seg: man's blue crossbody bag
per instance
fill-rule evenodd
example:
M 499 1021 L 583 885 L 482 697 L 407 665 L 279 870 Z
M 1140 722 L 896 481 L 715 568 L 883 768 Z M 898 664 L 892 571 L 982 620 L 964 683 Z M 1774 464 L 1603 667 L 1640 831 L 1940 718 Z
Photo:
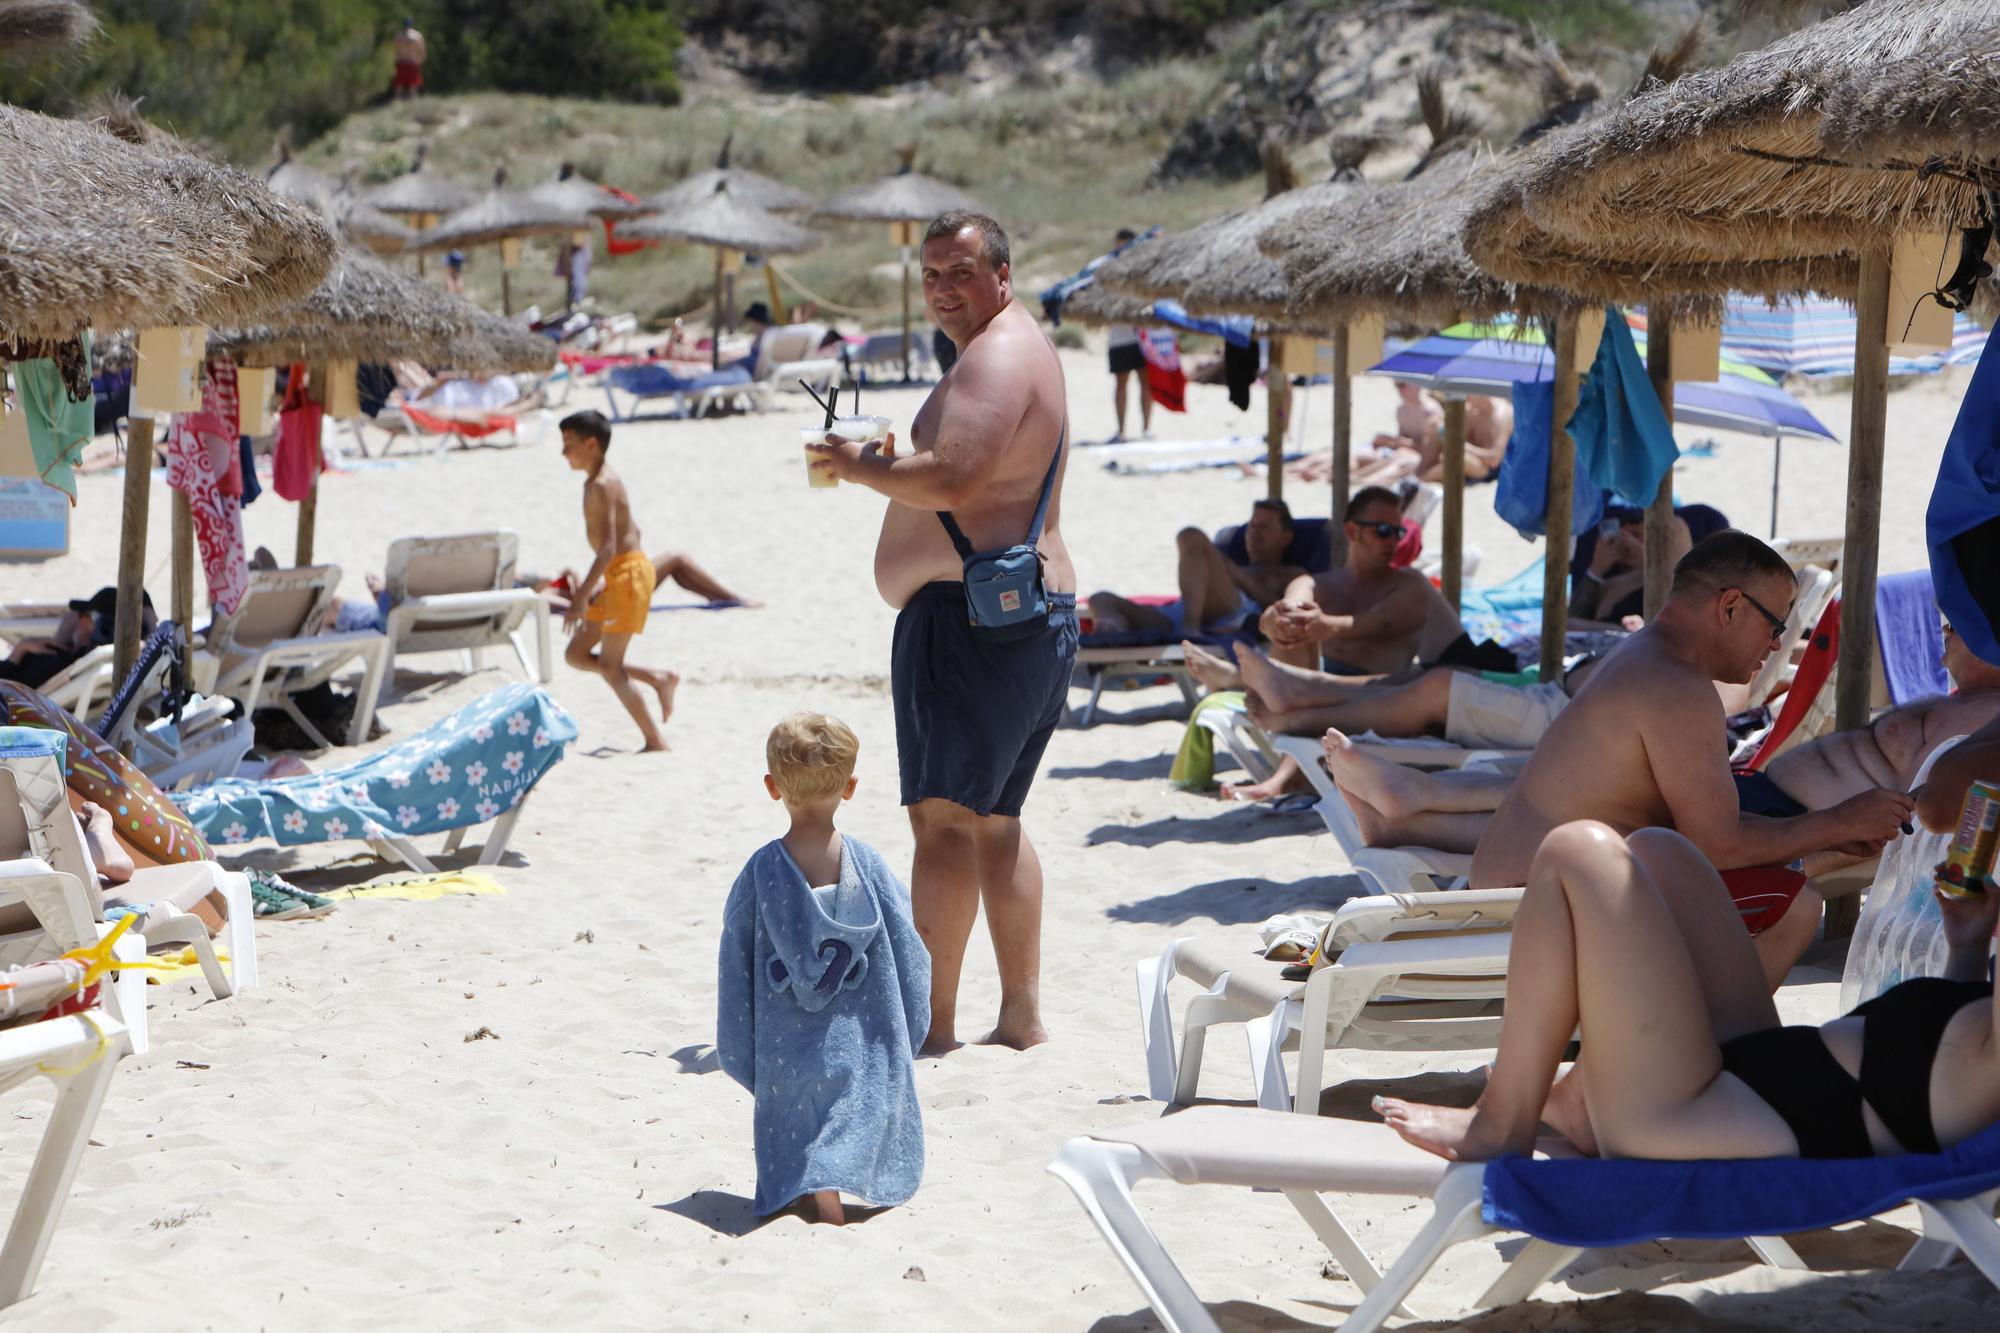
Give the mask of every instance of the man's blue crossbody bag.
M 962 561 L 964 590 L 970 624 L 984 637 L 994 641 L 1009 641 L 1033 636 L 1047 625 L 1049 606 L 1043 580 L 1042 558 L 1038 549 L 1066 441 L 1066 426 L 1043 482 L 1038 504 L 1025 542 L 999 550 L 976 553 L 950 513 L 941 510 L 938 515 Z

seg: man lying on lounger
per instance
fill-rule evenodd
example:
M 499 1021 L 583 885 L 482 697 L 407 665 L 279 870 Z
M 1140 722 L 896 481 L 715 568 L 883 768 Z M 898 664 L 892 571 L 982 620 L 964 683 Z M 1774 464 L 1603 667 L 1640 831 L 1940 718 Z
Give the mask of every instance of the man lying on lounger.
M 1597 819 L 1625 833 L 1648 826 L 1678 829 L 1722 871 L 1783 864 L 1818 852 L 1871 857 L 1913 817 L 1905 788 L 1924 748 L 1965 727 L 1965 713 L 1946 700 L 1882 725 L 1802 752 L 1765 777 L 1736 782 L 1728 767 L 1724 713 L 1714 682 L 1746 682 L 1779 642 L 1793 591 L 1793 573 L 1780 555 L 1748 534 L 1726 530 L 1698 544 L 1676 567 L 1672 591 L 1658 619 L 1614 650 L 1551 725 L 1518 776 L 1472 772 L 1422 774 L 1364 755 L 1336 730 L 1326 735 L 1327 763 L 1370 843 L 1414 844 L 1475 854 L 1470 881 L 1475 888 L 1520 884 L 1548 830 L 1574 819 Z M 1812 937 L 1819 897 L 1807 891 L 1758 942 L 1767 964 L 1779 978 Z M 1931 711 L 1948 707 L 1958 716 L 1930 719 Z M 1978 672 L 1955 656 L 1954 663 L 1971 677 Z
M 1248 563 L 1235 563 L 1202 529 L 1190 526 L 1177 533 L 1179 599 L 1164 606 L 1142 605 L 1107 591 L 1090 595 L 1088 602 L 1097 630 L 1152 631 L 1175 637 L 1189 632 L 1231 633 L 1241 629 L 1245 620 L 1280 599 L 1304 570 L 1282 562 L 1295 530 L 1290 510 L 1282 499 L 1257 500 L 1243 531 Z

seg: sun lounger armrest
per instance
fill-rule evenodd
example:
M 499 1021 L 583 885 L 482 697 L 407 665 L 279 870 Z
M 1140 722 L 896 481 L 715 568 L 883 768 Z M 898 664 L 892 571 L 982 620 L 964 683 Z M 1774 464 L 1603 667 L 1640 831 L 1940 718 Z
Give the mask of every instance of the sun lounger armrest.
M 65 949 L 79 947 L 90 938 L 94 914 L 81 882 L 74 876 L 57 872 L 44 861 L 34 858 L 0 862 L 0 890 L 17 896 L 33 913 L 43 929 Z
M 540 594 L 529 588 L 517 588 L 428 595 L 408 597 L 393 606 L 391 610 L 415 611 L 425 615 L 449 616 L 453 613 L 480 614 L 489 612 L 496 607 L 518 603 L 532 607 L 540 598 Z

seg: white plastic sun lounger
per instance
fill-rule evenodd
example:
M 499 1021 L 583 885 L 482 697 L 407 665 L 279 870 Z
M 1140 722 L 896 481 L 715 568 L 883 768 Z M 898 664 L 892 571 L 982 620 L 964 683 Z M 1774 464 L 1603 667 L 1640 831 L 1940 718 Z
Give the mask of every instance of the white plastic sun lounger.
M 1505 1232 L 1484 1220 L 1489 1164 L 1448 1162 L 1403 1142 L 1387 1126 L 1239 1108 L 1201 1107 L 1127 1130 L 1071 1139 L 1047 1168 L 1069 1187 L 1170 1333 L 1215 1333 L 1219 1326 L 1132 1202 L 1131 1185 L 1147 1179 L 1277 1190 L 1298 1210 L 1364 1297 L 1340 1326 L 1344 1333 L 1372 1333 L 1394 1314 L 1409 1315 L 1400 1305 L 1449 1247 Z M 2000 1230 L 1992 1216 L 1999 1188 L 1950 1199 L 1950 1186 L 1919 1201 L 1926 1231 L 1899 1266 L 1906 1271 L 1940 1267 L 1961 1250 L 2000 1286 Z M 1432 1215 L 1386 1273 L 1378 1269 L 1322 1196 L 1328 1193 L 1430 1199 Z M 1493 1309 L 1525 1299 L 1584 1250 L 1533 1238 L 1473 1306 Z M 1798 1271 L 1808 1267 L 1782 1239 L 1737 1232 L 1766 1263 Z M 1678 1180 L 1680 1173 L 1734 1167 L 1734 1163 L 1645 1163 Z M 1597 1167 L 1597 1162 L 1551 1163 L 1564 1169 Z M 1562 1144 L 1544 1144 L 1550 1155 L 1564 1155 Z
M 385 626 L 394 656 L 445 651 L 465 651 L 471 669 L 478 670 L 485 647 L 510 647 L 525 674 L 547 683 L 552 676 L 551 636 L 548 603 L 532 589 L 515 587 L 518 538 L 510 529 L 430 538 L 403 538 L 391 543 L 384 572 L 389 605 Z M 538 672 L 530 664 L 524 625 L 531 615 L 535 620 Z
M 1162 677 L 1178 688 L 1187 707 L 1192 710 L 1200 698 L 1193 679 L 1187 668 L 1181 643 L 1119 646 L 1085 646 L 1079 649 L 1075 661 L 1076 667 L 1084 671 L 1090 683 L 1090 696 L 1083 706 L 1075 711 L 1073 719 L 1078 728 L 1088 728 L 1094 722 L 1102 694 L 1107 685 L 1128 681 L 1149 681 Z
M 1267 738 L 1276 752 L 1294 757 L 1314 788 L 1318 801 L 1315 809 L 1355 870 L 1384 894 L 1402 891 L 1427 892 L 1440 887 L 1439 881 L 1461 884 L 1471 868 L 1472 856 L 1415 846 L 1391 848 L 1367 846 L 1350 807 L 1325 767 L 1322 748 L 1317 741 L 1299 737 L 1278 736 Z
M 248 589 L 234 614 L 215 620 L 189 665 L 199 690 L 235 699 L 249 716 L 265 701 L 284 710 L 309 738 L 326 748 L 328 743 L 292 701 L 292 695 L 332 679 L 345 665 L 358 659 L 363 667 L 348 741 L 357 745 L 366 739 L 390 655 L 390 638 L 376 630 L 322 634 L 340 578 L 338 566 L 324 565 L 291 569 L 251 570 Z
M 1343 903 L 1321 935 L 1322 964 L 1303 982 L 1284 980 L 1279 964 L 1262 958 L 1239 931 L 1220 936 L 1177 939 L 1159 956 L 1136 964 L 1142 1035 L 1151 1097 L 1162 1102 L 1185 1105 L 1195 1097 L 1207 1029 L 1222 1022 L 1244 1023 L 1259 1105 L 1316 1114 L 1329 1051 L 1340 1049 L 1431 1051 L 1492 1048 L 1497 1045 L 1513 919 L 1521 889 L 1372 895 Z M 1177 976 L 1204 988 L 1187 1005 L 1176 1046 L 1168 990 Z M 1292 1097 L 1281 1056 L 1289 1046 L 1299 1050 L 1298 1096 Z
M 36 1077 L 47 1078 L 55 1089 L 55 1100 L 0 1249 L 0 1307 L 10 1306 L 31 1293 L 118 1062 L 133 1050 L 125 1026 L 101 1008 L 0 1031 L 0 1090 L 12 1089 Z

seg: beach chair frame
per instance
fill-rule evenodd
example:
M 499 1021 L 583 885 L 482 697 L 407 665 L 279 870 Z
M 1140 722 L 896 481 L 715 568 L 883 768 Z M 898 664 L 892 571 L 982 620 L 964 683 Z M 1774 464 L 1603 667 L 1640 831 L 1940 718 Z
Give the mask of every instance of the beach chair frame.
M 510 529 L 396 540 L 388 548 L 384 578 L 390 603 L 384 625 L 393 657 L 443 651 L 464 652 L 468 670 L 479 670 L 485 647 L 510 647 L 524 674 L 547 684 L 552 679 L 552 638 L 548 602 L 532 589 L 515 587 L 519 536 Z M 536 624 L 536 665 L 531 667 L 524 626 L 531 616 Z
M 364 669 L 347 742 L 357 745 L 366 739 L 390 659 L 391 641 L 384 632 L 369 630 L 322 634 L 340 579 L 339 566 L 321 565 L 287 569 L 250 571 L 248 587 L 234 614 L 215 618 L 190 664 L 199 690 L 235 699 L 249 717 L 265 700 L 282 709 L 316 745 L 331 749 L 331 744 L 292 702 L 292 695 L 331 680 L 345 665 L 358 660 Z M 246 630 L 263 636 L 273 602 L 282 604 L 284 621 L 258 642 L 238 641 Z

